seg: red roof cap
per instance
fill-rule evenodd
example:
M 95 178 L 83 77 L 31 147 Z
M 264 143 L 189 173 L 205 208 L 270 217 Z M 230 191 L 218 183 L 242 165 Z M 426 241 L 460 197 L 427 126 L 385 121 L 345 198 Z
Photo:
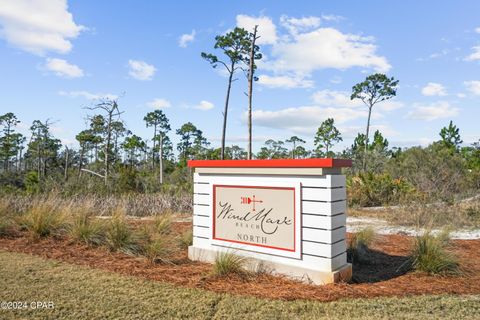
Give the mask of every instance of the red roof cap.
M 194 167 L 203 168 L 209 167 L 228 168 L 331 168 L 352 167 L 352 160 L 344 159 L 322 158 L 313 158 L 311 159 L 274 159 L 266 160 L 262 159 L 248 160 L 188 160 L 188 167 L 196 168 Z

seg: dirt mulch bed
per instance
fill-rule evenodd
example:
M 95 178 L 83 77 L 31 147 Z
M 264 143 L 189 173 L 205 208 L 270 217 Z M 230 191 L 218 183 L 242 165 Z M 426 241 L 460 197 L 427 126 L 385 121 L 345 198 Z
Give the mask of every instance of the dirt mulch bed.
M 355 266 L 353 283 L 330 284 L 323 286 L 310 285 L 290 280 L 284 277 L 265 274 L 255 275 L 248 278 L 237 276 L 218 278 L 210 275 L 212 265 L 189 261 L 185 250 L 177 251 L 172 258 L 172 264 L 152 264 L 143 258 L 130 256 L 120 253 L 113 253 L 102 247 L 95 248 L 73 243 L 69 240 L 48 238 L 32 242 L 23 233 L 16 237 L 0 239 L 0 250 L 20 252 L 62 261 L 73 264 L 82 265 L 114 272 L 125 275 L 139 277 L 151 280 L 166 282 L 181 286 L 206 289 L 211 291 L 284 300 L 302 299 L 330 301 L 346 298 L 419 295 L 426 294 L 480 294 L 480 240 L 458 240 L 453 242 L 453 251 L 459 258 L 464 273 L 459 276 L 431 276 L 402 269 L 412 242 L 412 238 L 400 235 L 379 236 L 369 254 L 371 263 Z M 179 233 L 191 228 L 191 223 L 175 223 L 174 232 Z

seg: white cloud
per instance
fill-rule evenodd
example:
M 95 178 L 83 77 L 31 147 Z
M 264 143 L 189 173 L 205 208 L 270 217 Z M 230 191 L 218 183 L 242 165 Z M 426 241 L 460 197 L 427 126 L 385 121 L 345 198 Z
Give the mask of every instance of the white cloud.
M 258 110 L 253 111 L 252 115 L 255 125 L 265 127 L 279 129 L 286 129 L 299 134 L 313 134 L 321 123 L 323 121 L 328 118 L 334 118 L 336 123 L 343 123 L 360 118 L 366 118 L 367 114 L 367 110 L 363 109 L 341 108 L 312 106 L 302 106 L 300 107 L 293 107 L 274 111 Z
M 465 81 L 464 84 L 469 92 L 470 92 L 476 95 L 480 95 L 480 81 Z
M 446 89 L 442 84 L 430 82 L 424 87 L 423 87 L 421 91 L 424 96 L 443 96 L 447 95 Z
M 364 134 L 366 127 L 362 125 L 363 126 L 351 126 L 339 125 L 338 128 L 344 138 L 354 138 L 360 133 Z M 370 126 L 370 131 L 369 135 L 373 135 L 368 139 L 372 138 L 375 131 L 378 130 L 381 132 L 384 137 L 398 136 L 399 132 L 393 129 L 390 125 L 386 124 L 374 124 Z
M 162 109 L 171 107 L 171 103 L 168 100 L 160 98 L 157 98 L 147 103 L 147 106 L 154 109 Z
M 282 15 L 279 23 L 289 32 L 277 33 L 277 28 L 270 17 L 265 16 L 257 17 L 245 15 L 237 15 L 237 26 L 251 30 L 255 25 L 259 25 L 259 44 L 272 44 L 271 57 L 264 56 L 257 64 L 260 70 L 267 70 L 273 72 L 273 76 L 264 76 L 263 81 L 267 86 L 288 88 L 297 87 L 309 87 L 314 84 L 307 80 L 314 71 L 330 68 L 345 70 L 354 67 L 360 67 L 366 69 L 372 69 L 378 72 L 387 72 L 391 67 L 386 58 L 377 54 L 377 48 L 372 37 L 344 33 L 334 28 L 320 28 L 321 21 L 335 21 L 342 18 L 338 16 L 323 16 L 319 17 L 311 16 L 298 18 Z
M 254 26 L 258 24 L 258 35 L 261 37 L 255 42 L 259 45 L 266 44 L 272 44 L 276 43 L 277 39 L 276 27 L 271 18 L 263 16 L 255 17 L 241 14 L 236 16 L 236 22 L 237 26 L 245 29 L 250 32 L 253 32 Z
M 185 48 L 187 47 L 189 43 L 194 41 L 196 35 L 196 31 L 195 30 L 191 30 L 193 31 L 189 34 L 184 34 L 180 36 L 178 42 L 180 47 Z
M 321 19 L 327 21 L 340 21 L 346 19 L 343 16 L 330 14 L 331 15 L 321 15 Z
M 450 105 L 447 101 L 439 101 L 434 103 L 428 104 L 419 104 L 421 103 L 414 104 L 414 109 L 407 114 L 407 118 L 418 120 L 432 121 L 437 119 L 450 118 L 458 115 L 459 109 Z
M 70 52 L 72 48 L 71 40 L 76 38 L 85 27 L 79 25 L 74 22 L 72 14 L 68 10 L 67 0 L 2 0 L 0 7 L 0 24 L 2 28 L 0 31 L 0 36 L 13 46 L 34 54 L 43 55 L 48 52 L 55 52 L 64 54 Z
M 128 62 L 130 70 L 129 71 L 129 75 L 138 80 L 152 80 L 153 77 L 156 71 L 156 70 L 155 66 L 149 64 L 143 61 L 137 60 L 129 60 Z
M 200 103 L 192 107 L 195 109 L 201 110 L 204 111 L 210 110 L 214 108 L 214 104 L 208 101 L 204 100 L 203 99 Z
M 230 143 L 237 143 L 248 142 L 249 140 L 247 135 L 243 136 L 232 136 L 226 135 L 226 140 L 227 144 Z M 256 135 L 252 137 L 252 141 L 257 142 L 264 142 L 269 139 L 275 139 L 277 138 L 270 136 L 266 136 Z M 207 137 L 209 141 L 219 141 L 223 140 L 221 136 L 209 136 Z M 276 139 L 281 139 L 280 137 Z
M 480 60 L 480 46 L 474 46 L 473 48 L 472 46 L 473 53 L 472 53 L 463 60 L 469 61 L 473 61 Z
M 462 93 L 458 93 L 455 95 L 459 98 L 465 98 L 466 96 L 466 94 Z
M 298 18 L 289 17 L 283 14 L 280 18 L 280 22 L 282 26 L 286 28 L 291 34 L 297 34 L 300 32 L 304 32 L 316 28 L 320 26 L 321 20 L 319 17 L 314 17 L 314 16 Z
M 316 92 L 312 95 L 312 99 L 314 103 L 322 106 L 327 106 L 350 107 L 348 108 L 363 106 L 363 102 L 357 99 L 351 100 L 348 92 L 344 91 L 333 91 L 328 89 L 326 90 L 321 90 Z
M 476 27 L 478 28 L 474 28 L 476 29 L 474 30 L 476 33 L 480 33 L 480 27 Z
M 294 88 L 310 88 L 314 86 L 314 81 L 310 80 L 297 76 L 292 76 L 286 75 L 280 76 L 276 76 L 260 75 L 258 79 L 258 84 L 271 88 L 285 88 L 289 89 Z
M 273 47 L 272 54 L 275 60 L 264 63 L 265 68 L 278 72 L 294 72 L 300 74 L 308 74 L 316 70 L 328 68 L 344 69 L 355 67 L 372 68 L 377 71 L 382 72 L 388 71 L 391 67 L 386 58 L 376 54 L 377 47 L 373 43 L 372 38 L 349 34 L 345 34 L 333 28 L 320 28 L 313 31 L 296 35 L 291 39 L 280 42 Z
M 84 76 L 83 70 L 76 65 L 68 63 L 65 59 L 51 58 L 47 58 L 46 63 L 44 66 L 46 70 L 53 72 L 56 76 L 67 78 L 79 78 Z
M 321 90 L 316 92 L 312 95 L 312 99 L 315 104 L 322 106 L 330 107 L 353 108 L 363 107 L 364 103 L 358 99 L 351 100 L 349 92 L 343 91 L 335 91 L 326 89 L 328 90 Z M 373 107 L 378 111 L 384 111 L 386 112 L 395 110 L 403 107 L 403 103 L 393 100 L 388 100 L 379 103 Z
M 113 94 L 105 93 L 93 93 L 86 91 L 67 91 L 69 92 L 63 91 L 59 91 L 58 94 L 62 96 L 67 96 L 73 98 L 81 97 L 88 100 L 99 100 L 103 99 L 114 100 L 118 98 L 118 96 Z

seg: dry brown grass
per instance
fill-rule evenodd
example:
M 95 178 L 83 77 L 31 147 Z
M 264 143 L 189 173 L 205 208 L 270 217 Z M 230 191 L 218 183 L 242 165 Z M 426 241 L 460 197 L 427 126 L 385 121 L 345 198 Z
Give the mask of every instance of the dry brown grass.
M 459 202 L 450 205 L 445 203 L 424 204 L 419 203 L 401 206 L 370 209 L 349 209 L 348 216 L 361 217 L 370 217 L 383 219 L 394 225 L 398 225 L 427 228 L 440 228 L 444 227 L 461 228 L 480 228 L 480 199 L 476 199 L 471 201 Z
M 154 194 L 135 194 L 102 196 L 92 195 L 83 195 L 64 197 L 55 194 L 26 196 L 28 195 L 4 195 L 0 196 L 0 210 L 9 212 L 13 214 L 22 214 L 37 206 L 47 205 L 52 208 L 59 211 L 68 210 L 72 208 L 79 209 L 90 212 L 98 216 L 112 216 L 116 208 L 122 208 L 128 216 L 136 216 L 140 217 L 161 215 L 165 212 L 188 213 L 192 211 L 192 201 L 191 194 L 177 195 L 173 196 L 168 194 L 160 193 Z

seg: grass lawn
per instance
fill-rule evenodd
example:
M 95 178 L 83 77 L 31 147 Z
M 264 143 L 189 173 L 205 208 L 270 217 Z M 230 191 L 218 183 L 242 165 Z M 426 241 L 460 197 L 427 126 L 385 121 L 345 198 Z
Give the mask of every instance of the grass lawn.
M 0 319 L 170 319 L 174 318 L 197 319 L 316 319 L 324 318 L 333 319 L 380 319 L 385 318 L 408 319 L 429 319 L 433 317 L 445 319 L 475 319 L 480 313 L 480 296 L 419 296 L 404 298 L 353 299 L 327 303 L 308 301 L 284 301 L 235 296 L 215 293 L 198 289 L 181 288 L 159 282 L 143 280 L 80 266 L 73 265 L 23 254 L 0 251 L 0 301 L 50 301 L 54 303 L 54 309 L 0 310 Z

